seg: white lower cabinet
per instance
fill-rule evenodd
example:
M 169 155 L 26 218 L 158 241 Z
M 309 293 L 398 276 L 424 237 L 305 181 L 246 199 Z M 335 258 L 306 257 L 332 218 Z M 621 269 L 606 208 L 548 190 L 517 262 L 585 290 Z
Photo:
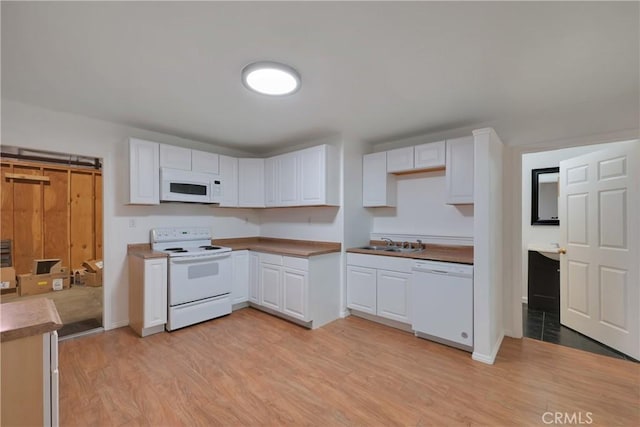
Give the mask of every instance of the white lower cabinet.
M 248 271 L 249 286 L 249 293 L 248 297 L 249 301 L 256 304 L 260 304 L 260 264 L 259 253 L 251 251 L 248 252 L 249 259 L 248 264 L 249 272 Z
M 266 307 L 274 310 L 281 311 L 280 293 L 281 283 L 282 271 L 281 266 L 264 263 L 260 263 L 260 283 L 261 293 L 260 304 Z
M 141 337 L 164 331 L 167 320 L 167 258 L 150 258 L 146 259 L 135 255 L 129 255 L 129 315 L 130 327 Z
M 249 251 L 245 250 L 240 251 L 232 251 L 232 293 L 231 297 L 233 305 L 246 303 L 249 298 L 249 277 L 250 273 L 249 268 Z
M 340 317 L 340 253 L 333 253 L 303 258 L 263 253 L 250 252 L 250 270 L 257 269 L 258 273 L 257 283 L 250 282 L 249 300 L 254 307 L 264 309 L 273 315 L 282 315 L 287 318 L 302 321 L 305 327 L 317 328 Z M 258 255 L 259 262 L 252 258 L 254 254 Z
M 282 307 L 282 311 L 286 314 L 302 320 L 306 320 L 308 311 L 307 308 L 307 297 L 308 281 L 307 272 L 284 267 L 282 271 L 282 286 L 283 290 Z
M 347 304 L 349 308 L 356 309 L 369 314 L 376 314 L 377 300 L 377 292 L 376 288 L 377 276 L 376 268 L 371 268 L 347 265 Z
M 411 294 L 410 282 L 411 274 L 411 260 L 407 258 L 391 257 L 348 253 L 347 258 L 347 307 L 360 312 L 382 317 L 404 323 L 411 324 L 410 310 Z
M 383 317 L 399 321 L 405 323 L 410 323 L 410 280 L 411 274 L 384 270 L 377 270 L 377 314 Z

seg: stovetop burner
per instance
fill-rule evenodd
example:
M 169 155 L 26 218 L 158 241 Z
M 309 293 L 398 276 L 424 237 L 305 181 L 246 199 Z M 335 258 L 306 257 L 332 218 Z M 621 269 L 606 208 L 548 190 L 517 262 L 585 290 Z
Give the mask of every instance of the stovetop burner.
M 222 253 L 231 252 L 231 248 L 224 247 L 211 244 L 212 235 L 209 229 L 200 227 L 188 227 L 184 228 L 159 228 L 151 230 L 151 246 L 154 251 L 161 251 L 165 253 L 170 257 L 211 257 L 218 253 Z
M 221 249 L 221 247 L 219 246 L 205 245 L 203 246 L 199 246 L 199 248 L 201 248 L 205 250 L 214 250 Z

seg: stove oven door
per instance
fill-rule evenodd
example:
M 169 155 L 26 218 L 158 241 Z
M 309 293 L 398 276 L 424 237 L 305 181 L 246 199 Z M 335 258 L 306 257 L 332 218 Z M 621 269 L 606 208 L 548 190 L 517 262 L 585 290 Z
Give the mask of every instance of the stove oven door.
M 232 264 L 230 251 L 224 253 L 201 256 L 171 257 L 169 264 L 169 288 L 168 297 L 170 306 L 175 306 L 181 304 L 230 293 L 232 286 Z

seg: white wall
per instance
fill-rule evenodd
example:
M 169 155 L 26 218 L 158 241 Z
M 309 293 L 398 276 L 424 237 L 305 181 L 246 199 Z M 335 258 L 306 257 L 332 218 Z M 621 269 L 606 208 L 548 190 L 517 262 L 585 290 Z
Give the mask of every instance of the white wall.
M 260 232 L 258 215 L 252 210 L 232 211 L 202 205 L 182 204 L 165 204 L 158 206 L 130 206 L 126 204 L 128 199 L 128 151 L 127 138 L 131 136 L 202 150 L 234 155 L 243 153 L 232 152 L 228 149 L 88 118 L 39 108 L 2 99 L 2 120 L 1 139 L 4 144 L 27 148 L 61 152 L 102 158 L 104 162 L 103 174 L 104 214 L 104 327 L 110 329 L 128 324 L 128 272 L 126 258 L 127 244 L 149 242 L 149 230 L 154 227 L 187 225 L 211 227 L 215 237 L 254 236 Z M 132 219 L 135 226 L 130 226 Z
M 473 237 L 473 219 L 474 209 L 473 205 L 446 205 L 446 192 L 445 171 L 436 171 L 413 174 L 401 175 L 396 177 L 397 191 L 397 203 L 395 208 L 370 208 L 373 217 L 372 232 L 377 233 L 440 236 Z
M 343 220 L 342 207 L 326 207 L 273 208 L 261 210 L 259 214 L 260 220 L 260 235 L 264 237 L 341 242 L 343 237 Z M 342 138 L 338 135 L 304 142 L 298 145 L 275 151 L 264 155 L 265 158 L 299 149 L 324 144 L 329 144 L 335 146 L 342 159 Z M 338 180 L 340 191 L 342 188 L 342 176 L 341 159 L 338 164 L 332 170 L 341 175 Z
M 475 202 L 474 233 L 474 342 L 473 359 L 486 363 L 493 363 L 501 344 L 504 333 L 503 308 L 503 153 L 503 145 L 493 129 L 487 128 L 473 131 L 475 164 L 474 175 L 474 196 Z
M 372 228 L 372 233 L 379 234 L 390 234 L 436 236 L 473 237 L 473 205 L 446 205 L 446 185 L 445 170 L 439 171 L 396 175 L 397 195 L 396 207 L 390 208 L 374 208 L 368 209 L 373 217 Z M 422 135 L 376 144 L 373 151 L 377 152 L 417 145 L 454 137 L 469 135 L 471 131 L 463 130 L 454 130 L 447 134 Z
M 526 301 L 528 293 L 528 245 L 533 244 L 547 245 L 551 243 L 558 243 L 560 239 L 560 227 L 553 225 L 531 225 L 531 173 L 532 169 L 558 167 L 561 161 L 603 148 L 604 143 L 597 145 L 572 147 L 557 150 L 523 154 L 522 157 L 522 186 L 521 190 L 522 198 L 522 245 L 521 256 L 523 268 L 522 275 L 522 300 Z

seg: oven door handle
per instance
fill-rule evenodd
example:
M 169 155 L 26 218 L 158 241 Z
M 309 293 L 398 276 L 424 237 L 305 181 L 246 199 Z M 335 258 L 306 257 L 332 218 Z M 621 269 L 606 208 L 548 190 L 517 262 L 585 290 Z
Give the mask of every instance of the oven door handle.
M 170 258 L 170 263 L 175 264 L 193 264 L 207 262 L 214 260 L 230 257 L 231 253 L 227 251 L 226 253 L 200 257 L 176 257 Z

